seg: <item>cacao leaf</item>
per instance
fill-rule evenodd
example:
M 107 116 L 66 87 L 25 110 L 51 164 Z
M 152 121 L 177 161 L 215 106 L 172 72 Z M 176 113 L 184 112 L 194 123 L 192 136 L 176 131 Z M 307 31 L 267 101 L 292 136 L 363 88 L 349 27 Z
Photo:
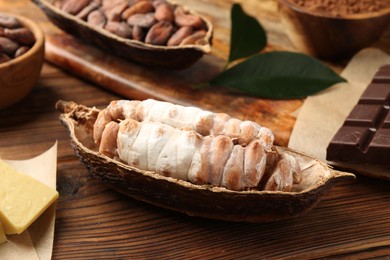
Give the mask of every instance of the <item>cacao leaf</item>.
M 303 54 L 283 51 L 274 51 L 267 53 L 255 55 L 236 65 L 222 72 L 210 81 L 210 84 L 232 88 L 249 95 L 266 98 L 281 99 L 302 98 L 325 89 L 336 83 L 346 81 L 332 70 L 321 62 L 314 58 Z
M 261 25 L 255 18 L 248 15 L 242 9 L 241 5 L 237 4 L 233 4 L 231 11 L 231 28 L 230 51 L 228 62 L 229 62 L 255 54 L 262 50 L 266 46 L 267 42 L 266 32 Z

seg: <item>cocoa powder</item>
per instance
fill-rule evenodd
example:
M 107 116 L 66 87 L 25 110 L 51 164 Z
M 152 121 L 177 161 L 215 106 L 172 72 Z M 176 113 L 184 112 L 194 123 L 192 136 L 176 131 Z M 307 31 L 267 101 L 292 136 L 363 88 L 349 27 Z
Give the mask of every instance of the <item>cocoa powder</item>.
M 310 12 L 337 17 L 344 17 L 356 14 L 364 14 L 376 12 L 384 10 L 390 8 L 390 0 L 289 0 L 294 4 Z

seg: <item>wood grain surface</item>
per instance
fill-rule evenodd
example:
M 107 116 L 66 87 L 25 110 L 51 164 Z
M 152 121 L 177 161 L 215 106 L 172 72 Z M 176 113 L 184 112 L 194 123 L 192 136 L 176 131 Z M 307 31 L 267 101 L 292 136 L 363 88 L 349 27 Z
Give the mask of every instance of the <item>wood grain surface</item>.
M 73 154 L 68 134 L 58 119 L 59 113 L 55 110 L 54 105 L 58 99 L 70 100 L 90 106 L 104 107 L 110 100 L 122 97 L 90 82 L 81 80 L 45 62 L 39 83 L 21 103 L 0 112 L 0 157 L 6 159 L 26 159 L 39 154 L 50 148 L 54 142 L 58 139 L 58 155 L 57 186 L 60 196 L 57 206 L 56 226 L 53 253 L 53 259 L 312 259 L 316 258 L 379 259 L 387 259 L 390 254 L 390 183 L 361 176 L 353 184 L 336 186 L 315 208 L 303 216 L 289 220 L 265 224 L 250 224 L 225 222 L 191 217 L 159 208 L 131 199 L 111 190 L 103 184 L 90 178 L 87 171 Z M 255 12 L 251 5 L 263 7 L 265 17 L 270 17 L 264 23 L 271 32 L 270 37 L 271 43 L 289 46 L 288 39 L 279 36 L 280 27 L 271 7 L 274 1 L 241 1 L 250 12 Z M 226 22 L 226 10 L 230 7 L 231 1 L 213 1 L 208 9 L 203 5 L 198 11 L 214 13 L 216 25 Z M 28 1 L 0 0 L 0 11 L 13 7 L 15 12 L 37 15 Z M 216 57 L 222 57 L 226 52 L 227 31 L 220 26 L 215 35 Z M 216 107 L 225 108 L 229 103 L 216 99 Z M 389 41 L 385 38 L 377 46 L 388 46 Z M 301 101 L 295 101 L 293 110 L 298 107 Z M 187 1 L 195 5 L 197 1 Z M 291 116 L 291 126 L 295 119 Z

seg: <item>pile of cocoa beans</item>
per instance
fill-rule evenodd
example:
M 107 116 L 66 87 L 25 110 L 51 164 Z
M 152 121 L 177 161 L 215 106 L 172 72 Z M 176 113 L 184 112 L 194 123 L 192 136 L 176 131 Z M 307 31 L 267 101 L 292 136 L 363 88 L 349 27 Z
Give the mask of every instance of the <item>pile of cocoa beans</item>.
M 13 16 L 1 13 L 0 14 L 0 63 L 3 63 L 20 56 L 28 51 L 32 47 L 35 42 L 35 38 L 32 32 L 21 24 L 18 19 Z
M 93 26 L 101 27 L 110 32 L 124 38 L 136 40 L 144 42 L 148 44 L 167 46 L 178 46 L 190 44 L 202 44 L 206 35 L 207 27 L 202 18 L 187 11 L 181 6 L 173 4 L 164 0 L 58 0 L 53 4 L 60 9 L 85 21 Z

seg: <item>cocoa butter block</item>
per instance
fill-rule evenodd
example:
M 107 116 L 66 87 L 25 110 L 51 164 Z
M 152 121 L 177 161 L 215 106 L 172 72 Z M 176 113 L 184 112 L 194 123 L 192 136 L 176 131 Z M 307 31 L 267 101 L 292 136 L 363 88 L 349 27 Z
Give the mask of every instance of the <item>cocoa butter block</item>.
M 327 154 L 326 159 L 329 161 L 387 166 L 390 166 L 390 64 L 381 67 L 356 104 L 340 128 L 330 142 L 327 148 Z

